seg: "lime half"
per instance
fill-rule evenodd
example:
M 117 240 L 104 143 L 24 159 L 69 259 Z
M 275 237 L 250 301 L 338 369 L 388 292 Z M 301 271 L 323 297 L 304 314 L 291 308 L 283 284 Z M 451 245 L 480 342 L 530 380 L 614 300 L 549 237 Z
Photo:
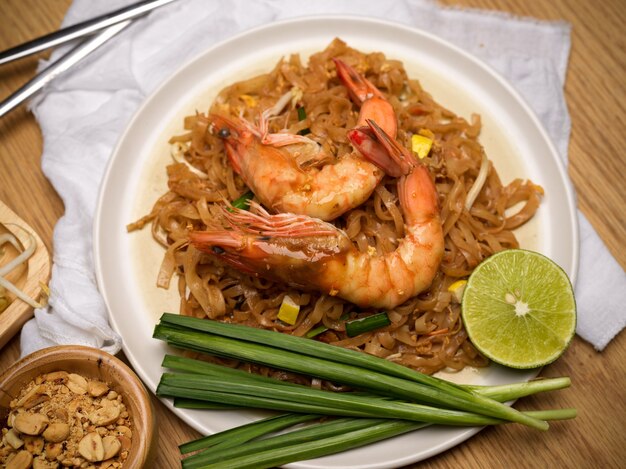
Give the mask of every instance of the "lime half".
M 576 322 L 576 305 L 571 283 L 566 273 L 555 262 L 540 254 L 522 249 L 510 249 L 495 254 L 484 260 L 469 277 L 462 299 L 462 316 L 470 340 L 484 355 L 497 363 L 514 368 L 534 368 L 550 363 L 555 360 L 565 351 L 575 332 Z

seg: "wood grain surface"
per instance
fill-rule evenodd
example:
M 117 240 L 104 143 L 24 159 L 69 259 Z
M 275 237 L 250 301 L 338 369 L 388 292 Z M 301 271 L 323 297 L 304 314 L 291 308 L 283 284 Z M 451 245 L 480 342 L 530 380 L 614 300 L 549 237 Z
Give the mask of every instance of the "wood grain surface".
M 626 35 L 622 32 L 626 19 L 626 3 L 622 0 L 591 2 L 582 0 L 440 0 L 442 5 L 488 9 L 545 20 L 566 21 L 572 25 L 572 46 L 565 89 L 567 102 L 572 121 L 572 133 L 569 152 L 569 173 L 576 189 L 579 207 L 588 218 L 621 265 L 626 269 L 626 192 L 623 188 L 626 171 Z M 623 331 L 601 354 L 577 336 L 562 358 L 542 371 L 541 376 L 571 376 L 573 384 L 570 389 L 520 400 L 516 405 L 519 409 L 558 407 L 576 407 L 580 415 L 573 421 L 553 423 L 549 432 L 541 432 L 514 425 L 486 429 L 464 443 L 411 467 L 428 468 L 554 468 L 617 468 L 626 466 L 626 400 L 623 395 L 626 382 L 626 335 Z M 54 224 L 63 213 L 63 204 L 41 170 L 42 137 L 34 117 L 22 106 L 0 120 L 0 199 L 35 229 L 51 252 Z M 58 28 L 71 0 L 0 0 L 0 49 L 4 49 Z M 163 469 L 179 467 L 177 445 L 198 435 L 153 397 L 159 424 L 158 456 L 153 467 Z M 36 74 L 37 60 L 45 56 L 41 54 L 0 67 L 0 100 Z M 16 336 L 0 352 L 0 370 L 4 369 L 19 356 L 19 340 Z

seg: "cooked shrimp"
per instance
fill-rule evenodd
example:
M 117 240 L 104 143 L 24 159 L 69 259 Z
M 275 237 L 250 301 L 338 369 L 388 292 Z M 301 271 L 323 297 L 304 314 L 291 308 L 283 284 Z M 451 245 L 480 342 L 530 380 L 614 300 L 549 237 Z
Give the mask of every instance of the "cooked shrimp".
M 268 113 L 264 113 L 257 128 L 241 119 L 232 119 L 216 115 L 210 115 L 214 128 L 224 140 L 227 153 L 232 166 L 264 206 L 272 211 L 304 214 L 324 220 L 332 220 L 349 210 L 362 204 L 371 194 L 383 177 L 383 173 L 376 165 L 364 160 L 357 150 L 343 156 L 335 163 L 325 165 L 320 168 L 302 168 L 297 164 L 295 156 L 304 152 L 320 153 L 323 149 L 314 141 L 303 136 L 281 133 L 271 134 L 267 132 Z M 375 86 L 342 61 L 336 59 L 335 63 L 339 77 L 348 89 L 353 100 L 360 105 L 359 125 L 373 119 L 391 138 L 396 138 L 397 122 L 392 106 Z
M 253 204 L 254 213 L 238 210 L 224 211 L 225 217 L 232 228 L 190 233 L 190 241 L 195 247 L 213 255 L 240 270 L 299 288 L 318 290 L 330 295 L 335 295 L 362 307 L 394 308 L 429 287 L 438 269 L 443 255 L 444 243 L 436 190 L 427 168 L 415 163 L 409 163 L 409 172 L 398 180 L 399 200 L 405 223 L 404 234 L 395 251 L 382 255 L 359 251 L 344 232 L 333 225 L 307 216 L 283 213 L 271 215 L 257 204 Z M 408 158 L 395 156 L 408 163 Z

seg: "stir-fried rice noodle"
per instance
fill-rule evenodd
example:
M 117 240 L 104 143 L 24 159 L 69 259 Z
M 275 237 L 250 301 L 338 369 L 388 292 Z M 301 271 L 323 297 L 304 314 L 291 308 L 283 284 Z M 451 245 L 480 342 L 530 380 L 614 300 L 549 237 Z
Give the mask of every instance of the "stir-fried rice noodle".
M 531 218 L 538 206 L 543 189 L 528 181 L 516 180 L 504 187 L 490 162 L 486 181 L 469 211 L 464 208 L 466 196 L 479 172 L 484 151 L 478 140 L 481 124 L 479 115 L 472 115 L 469 122 L 438 104 L 415 80 L 408 77 L 400 61 L 386 58 L 381 52 L 363 53 L 350 48 L 340 40 L 335 40 L 323 51 L 312 55 L 306 65 L 297 54 L 279 61 L 271 72 L 233 84 L 221 91 L 207 114 L 198 113 L 184 119 L 185 134 L 172 137 L 170 142 L 183 152 L 186 163 L 174 163 L 167 167 L 169 191 L 156 202 L 150 214 L 127 227 L 133 231 L 151 222 L 153 237 L 167 249 L 157 284 L 165 288 L 177 272 L 181 314 L 244 324 L 302 336 L 315 327 L 326 326 L 328 330 L 315 338 L 325 342 L 370 353 L 430 374 L 445 368 L 459 370 L 466 366 L 483 366 L 488 363 L 469 342 L 460 317 L 460 306 L 448 289 L 457 280 L 466 278 L 483 259 L 500 250 L 519 247 L 512 230 Z M 248 190 L 227 160 L 223 142 L 211 127 L 207 116 L 211 113 L 243 117 L 251 122 L 258 118 L 259 112 L 271 107 L 290 89 L 294 97 L 281 113 L 270 120 L 270 132 L 303 132 L 321 145 L 330 159 L 299 162 L 302 166 L 332 164 L 332 159 L 354 151 L 345 133 L 356 125 L 359 110 L 336 75 L 334 56 L 351 65 L 381 90 L 395 110 L 399 124 L 397 140 L 410 149 L 412 134 L 426 135 L 434 140 L 431 152 L 423 161 L 433 175 L 438 191 L 445 242 L 444 258 L 430 288 L 388 312 L 390 326 L 350 338 L 345 333 L 344 321 L 367 316 L 379 311 L 362 309 L 341 299 L 312 291 L 298 291 L 284 285 L 241 273 L 187 244 L 189 229 L 203 230 L 220 218 L 224 200 L 232 201 Z M 403 234 L 403 220 L 398 201 L 395 179 L 386 176 L 367 201 L 334 221 L 364 253 L 374 247 L 379 254 L 393 251 Z M 296 325 L 289 325 L 277 319 L 278 310 L 286 293 L 301 307 Z M 297 107 L 303 107 L 306 112 L 305 120 L 298 120 Z

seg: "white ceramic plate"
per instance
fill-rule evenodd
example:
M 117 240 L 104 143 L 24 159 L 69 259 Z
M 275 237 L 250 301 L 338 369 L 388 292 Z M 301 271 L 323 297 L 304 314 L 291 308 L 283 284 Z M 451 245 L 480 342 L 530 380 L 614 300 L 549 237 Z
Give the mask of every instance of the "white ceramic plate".
M 422 84 L 440 103 L 468 119 L 472 113 L 480 113 L 483 124 L 481 141 L 505 183 L 517 177 L 528 178 L 545 187 L 546 195 L 536 217 L 516 233 L 523 247 L 541 252 L 559 263 L 574 281 L 578 258 L 578 238 L 574 198 L 564 169 L 552 144 L 536 118 L 512 87 L 485 65 L 457 48 L 429 34 L 395 24 L 361 18 L 332 16 L 300 18 L 255 29 L 213 47 L 180 69 L 145 101 L 121 138 L 109 164 L 101 191 L 94 230 L 94 244 L 98 283 L 109 309 L 111 324 L 123 338 L 126 356 L 149 388 L 154 391 L 162 371 L 160 365 L 166 346 L 150 336 L 162 311 L 178 312 L 178 295 L 174 290 L 166 291 L 155 288 L 155 278 L 164 251 L 151 240 L 149 229 L 130 234 L 125 231 L 126 224 L 149 212 L 151 205 L 165 190 L 165 166 L 169 161 L 168 137 L 181 131 L 182 117 L 197 110 L 206 111 L 216 92 L 227 84 L 271 69 L 280 57 L 299 52 L 304 57 L 326 47 L 334 37 L 340 37 L 353 47 L 365 51 L 383 51 L 388 57 L 403 60 L 410 76 L 420 80 Z M 423 459 L 445 450 L 468 438 L 479 429 L 432 428 L 333 456 L 291 465 L 300 468 L 376 468 L 397 467 Z M 248 422 L 264 414 L 252 411 L 193 411 L 172 409 L 186 422 L 203 433 L 212 433 Z M 448 377 L 457 381 L 495 384 L 530 378 L 537 372 L 515 372 L 492 366 L 482 370 L 467 370 Z

